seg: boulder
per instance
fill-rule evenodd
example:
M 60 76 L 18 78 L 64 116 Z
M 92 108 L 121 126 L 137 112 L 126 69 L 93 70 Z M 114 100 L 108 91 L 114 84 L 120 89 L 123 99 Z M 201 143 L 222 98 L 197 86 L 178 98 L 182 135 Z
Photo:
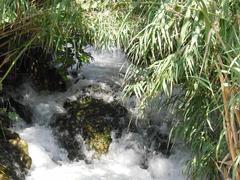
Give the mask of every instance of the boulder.
M 26 79 L 30 79 L 33 83 L 34 87 L 39 91 L 58 91 L 63 92 L 61 91 L 66 91 L 66 84 L 64 79 L 61 74 L 59 69 L 55 67 L 54 66 L 54 60 L 53 55 L 49 52 L 40 47 L 36 47 L 34 48 L 28 49 L 22 57 L 18 60 L 16 65 L 5 80 L 4 82 L 4 86 L 8 86 L 10 85 L 14 86 L 18 86 L 26 81 Z M 2 70 L 0 71 L 0 75 L 2 75 L 8 70 L 8 66 Z
M 151 151 L 160 152 L 165 155 L 169 156 L 170 154 L 171 149 L 173 144 L 172 143 L 169 138 L 169 135 L 161 131 L 161 129 L 157 126 L 156 126 L 153 125 L 148 128 L 147 127 L 146 134 L 146 145 L 150 150 Z
M 1 127 L 0 125 L 0 131 L 2 127 L 8 127 L 6 128 L 10 127 L 11 123 L 11 121 L 6 112 L 4 109 L 0 108 L 0 123 Z
M 20 138 L 18 134 L 8 129 L 1 129 L 0 132 L 0 177 L 7 180 L 9 179 L 20 180 L 24 179 L 27 173 L 27 169 L 30 169 L 32 162 L 31 158 L 28 154 L 28 146 L 26 142 Z
M 56 68 L 53 67 L 41 66 L 41 64 L 37 64 L 39 65 L 34 65 L 33 68 L 35 69 L 32 75 L 33 84 L 34 84 L 38 91 L 46 90 L 54 92 L 55 91 L 63 92 L 66 91 L 66 84 L 64 80 Z
M 116 102 L 107 103 L 102 100 L 98 99 L 88 96 L 83 96 L 78 98 L 78 100 L 71 102 L 65 102 L 64 107 L 68 113 L 61 115 L 57 116 L 54 121 L 51 125 L 53 128 L 56 135 L 68 152 L 70 160 L 85 158 L 81 152 L 82 148 L 82 142 L 84 141 L 90 149 L 95 150 L 97 156 L 98 156 L 107 152 L 112 139 L 111 138 L 111 131 L 116 130 L 120 133 L 121 132 L 128 117 L 127 110 L 122 106 Z
M 10 98 L 10 102 L 11 108 L 12 106 L 15 110 L 15 111 L 19 116 L 20 117 L 28 124 L 32 123 L 32 118 L 33 116 L 32 111 L 29 105 L 24 105 L 20 103 L 12 98 Z

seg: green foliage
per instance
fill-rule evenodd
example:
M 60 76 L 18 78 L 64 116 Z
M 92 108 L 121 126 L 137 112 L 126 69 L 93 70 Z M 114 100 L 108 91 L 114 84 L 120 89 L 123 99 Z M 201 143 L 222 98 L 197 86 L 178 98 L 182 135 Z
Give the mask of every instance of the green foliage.
M 16 121 L 17 120 L 17 116 L 19 116 L 15 113 L 17 112 L 8 112 L 8 118 L 13 121 Z
M 65 44 L 72 43 L 78 50 L 78 56 L 84 60 L 88 56 L 81 50 L 85 44 L 92 44 L 98 47 L 107 48 L 114 46 L 122 48 L 129 58 L 130 65 L 126 74 L 124 92 L 128 95 L 136 95 L 141 101 L 140 108 L 144 109 L 151 99 L 163 92 L 170 98 L 176 86 L 181 87 L 183 93 L 179 96 L 175 107 L 182 118 L 174 127 L 173 132 L 176 137 L 182 137 L 191 148 L 194 156 L 188 167 L 191 177 L 200 179 L 207 178 L 213 179 L 219 176 L 225 157 L 228 153 L 226 137 L 227 131 L 223 116 L 224 112 L 221 91 L 221 84 L 218 77 L 224 76 L 228 86 L 235 89 L 239 89 L 240 69 L 240 2 L 236 0 L 200 0 L 196 1 L 188 0 L 147 0 L 143 1 L 133 0 L 124 0 L 120 1 L 112 0 L 91 0 L 87 1 L 79 0 L 74 1 L 46 0 L 39 4 L 24 0 L 9 0 L 0 2 L 0 17 L 1 21 L 0 38 L 1 49 L 8 49 L 0 53 L 2 60 L 0 66 L 0 70 L 4 64 L 8 64 L 8 70 L 0 81 L 0 85 L 16 62 L 29 48 L 41 46 L 47 51 L 53 51 L 57 54 L 65 50 L 67 56 L 58 55 L 57 61 L 69 66 L 72 62 Z M 239 90 L 231 98 L 227 107 L 239 107 L 240 101 L 240 94 Z M 232 172 L 227 175 L 234 178 L 239 160 L 239 152 L 233 163 Z
M 6 77 L 19 59 L 25 55 L 30 48 L 42 47 L 47 52 L 54 53 L 58 56 L 70 41 L 71 43 L 73 38 L 76 42 L 74 47 L 76 52 L 83 52 L 82 50 L 84 45 L 86 45 L 84 25 L 82 23 L 82 11 L 81 7 L 77 5 L 75 1 L 63 0 L 65 1 L 53 0 L 38 1 L 22 0 L 13 1 L 11 0 L 7 0 L 5 1 L 0 1 L 0 17 L 1 21 L 0 28 L 1 61 L 0 69 L 7 65 L 8 69 L 0 80 L 0 85 Z M 65 58 L 60 59 L 60 63 L 66 64 L 70 64 L 74 63 Z M 86 54 L 80 53 L 76 57 L 86 61 Z
M 223 164 L 220 163 L 228 153 L 226 139 L 221 137 L 226 136 L 223 120 L 223 103 L 221 93 L 221 85 L 219 79 L 221 74 L 228 78 L 228 86 L 238 89 L 240 83 L 239 78 L 240 58 L 240 2 L 237 0 L 203 0 L 197 1 L 185 0 L 181 1 L 175 0 L 158 0 L 140 1 L 128 0 L 130 1 L 106 1 L 110 3 L 103 9 L 100 7 L 89 8 L 86 17 L 89 21 L 89 35 L 92 39 L 91 42 L 103 47 L 107 47 L 115 45 L 122 48 L 126 53 L 131 63 L 126 75 L 124 92 L 128 95 L 136 95 L 141 101 L 140 107 L 144 108 L 149 101 L 161 92 L 165 92 L 170 99 L 175 86 L 181 86 L 184 94 L 178 97 L 179 101 L 176 107 L 183 118 L 177 124 L 174 129 L 176 137 L 182 137 L 191 148 L 194 154 L 194 158 L 189 165 L 189 172 L 192 176 L 202 179 L 206 177 L 213 179 L 219 176 L 218 169 Z M 234 106 L 239 107 L 239 90 L 231 99 Z

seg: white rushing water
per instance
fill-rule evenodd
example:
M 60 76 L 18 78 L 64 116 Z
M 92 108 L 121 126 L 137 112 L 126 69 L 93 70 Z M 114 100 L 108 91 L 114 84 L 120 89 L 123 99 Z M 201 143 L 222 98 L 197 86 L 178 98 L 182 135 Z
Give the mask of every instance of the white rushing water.
M 108 93 L 95 93 L 94 95 L 107 101 L 112 101 L 114 93 L 112 89 L 112 85 L 121 85 L 122 81 L 122 77 L 118 74 L 121 67 L 124 73 L 123 65 L 125 61 L 123 54 L 118 51 L 114 53 L 93 53 L 94 61 L 90 64 L 84 66 L 81 72 L 85 79 L 80 79 L 64 93 L 44 94 L 37 94 L 29 85 L 25 84 L 19 91 L 24 97 L 22 102 L 29 104 L 33 110 L 34 117 L 33 121 L 33 125 L 29 126 L 19 123 L 16 124 L 16 128 L 22 138 L 28 142 L 29 146 L 29 153 L 32 158 L 33 163 L 27 179 L 30 180 L 115 180 L 149 180 L 153 179 L 160 180 L 177 180 L 186 179 L 182 174 L 184 163 L 188 156 L 186 152 L 180 148 L 176 148 L 168 158 L 159 153 L 145 151 L 144 140 L 141 135 L 134 133 L 124 133 L 121 138 L 117 139 L 112 134 L 113 140 L 107 154 L 102 156 L 101 158 L 90 163 L 84 161 L 72 162 L 68 160 L 66 150 L 62 149 L 53 135 L 52 131 L 48 124 L 55 113 L 61 113 L 65 111 L 62 105 L 66 99 L 70 99 L 74 100 L 81 93 L 81 89 L 91 84 L 97 84 Z M 144 162 L 147 166 L 143 167 Z

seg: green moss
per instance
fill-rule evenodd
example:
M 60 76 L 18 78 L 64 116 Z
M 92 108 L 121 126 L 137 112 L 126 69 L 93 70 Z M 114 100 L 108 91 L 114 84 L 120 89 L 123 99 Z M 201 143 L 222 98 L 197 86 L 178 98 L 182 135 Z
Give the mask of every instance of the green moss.
M 83 124 L 83 130 L 87 139 L 87 143 L 91 149 L 95 150 L 98 155 L 103 154 L 107 152 L 111 142 L 111 129 L 108 127 L 102 127 L 103 125 L 103 119 L 96 119 L 95 122 L 89 121 L 92 123 L 84 122 L 87 124 Z
M 86 143 L 91 149 L 95 150 L 98 157 L 102 154 L 107 153 L 109 147 L 112 140 L 111 137 L 111 131 L 116 130 L 121 132 L 121 126 L 120 122 L 123 118 L 127 118 L 127 110 L 122 106 L 115 102 L 107 103 L 102 100 L 96 99 L 92 97 L 88 96 L 83 96 L 78 98 L 78 100 L 71 102 L 65 102 L 64 107 L 68 112 L 60 117 L 56 118 L 56 122 L 51 125 L 57 127 L 58 130 L 57 135 L 63 134 L 59 139 L 67 150 L 69 154 L 69 158 L 72 159 L 78 158 L 75 156 L 79 156 L 79 152 L 81 151 L 81 144 L 77 144 L 78 141 L 72 141 L 72 137 L 76 137 L 80 133 Z M 69 133 L 60 133 L 66 131 Z
M 20 138 L 18 134 L 6 129 L 4 130 L 5 140 L 0 140 L 0 179 L 2 180 L 9 179 L 20 180 L 24 179 L 27 172 L 26 168 L 27 169 L 30 169 L 32 162 L 31 157 L 29 157 L 28 152 L 28 147 L 26 142 Z
M 111 140 L 110 131 L 105 131 L 102 133 L 97 133 L 99 132 L 94 133 L 92 137 L 91 137 L 87 143 L 89 144 L 90 148 L 94 149 L 97 153 L 99 155 L 106 153 L 107 153 L 109 147 L 112 139 Z

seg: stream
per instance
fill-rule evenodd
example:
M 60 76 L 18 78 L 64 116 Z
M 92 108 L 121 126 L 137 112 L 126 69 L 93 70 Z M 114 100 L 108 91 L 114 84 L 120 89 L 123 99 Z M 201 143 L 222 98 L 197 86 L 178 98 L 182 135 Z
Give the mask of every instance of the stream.
M 166 156 L 162 154 L 145 148 L 146 141 L 141 133 L 136 133 L 125 131 L 120 138 L 116 138 L 114 132 L 112 132 L 112 141 L 107 154 L 103 155 L 99 159 L 72 161 L 69 160 L 65 149 L 61 147 L 50 126 L 50 123 L 54 114 L 66 112 L 63 106 L 64 101 L 69 100 L 74 100 L 80 95 L 85 93 L 96 98 L 102 99 L 107 102 L 111 102 L 115 97 L 120 99 L 121 95 L 120 88 L 123 82 L 123 78 L 127 65 L 125 57 L 121 52 L 117 51 L 101 53 L 93 50 L 92 55 L 94 60 L 89 64 L 84 64 L 79 73 L 79 78 L 72 78 L 72 84 L 66 92 L 49 93 L 45 92 L 38 93 L 33 89 L 29 83 L 26 83 L 16 90 L 23 97 L 21 101 L 30 106 L 33 113 L 33 124 L 27 125 L 21 121 L 17 121 L 14 126 L 19 135 L 28 142 L 29 148 L 29 153 L 32 159 L 32 166 L 26 179 L 29 180 L 118 180 L 178 180 L 187 179 L 183 175 L 184 164 L 188 158 L 189 154 L 181 145 L 174 146 L 170 156 Z M 105 91 L 92 91 L 84 92 L 83 89 L 94 85 L 100 87 Z M 93 152 L 84 147 L 83 149 L 85 156 L 90 158 Z M 126 108 L 134 113 L 134 108 Z

